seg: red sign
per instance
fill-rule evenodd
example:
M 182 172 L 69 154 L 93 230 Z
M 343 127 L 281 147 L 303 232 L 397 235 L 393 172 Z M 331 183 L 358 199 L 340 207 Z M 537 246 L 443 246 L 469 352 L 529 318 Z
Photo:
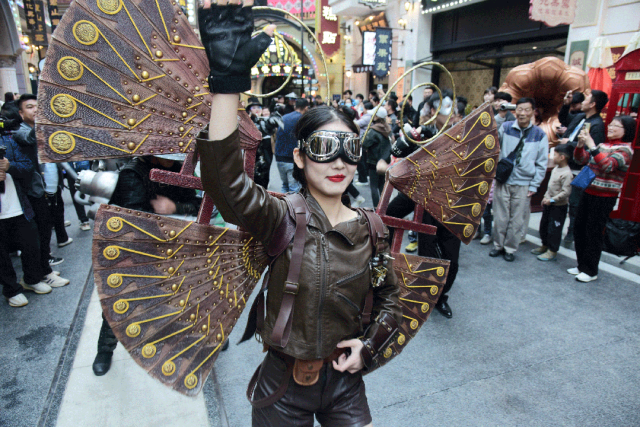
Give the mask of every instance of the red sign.
M 577 0 L 530 0 L 529 18 L 533 21 L 537 21 L 545 23 L 547 26 L 552 27 L 560 25 L 568 25 L 574 23 Z
M 316 10 L 316 35 L 320 43 L 325 54 L 330 57 L 339 51 L 340 47 L 339 22 L 337 15 L 333 13 L 332 8 L 329 4 L 329 0 L 318 0 L 317 4 L 319 5 L 318 10 Z
M 607 71 L 612 80 L 615 80 L 616 76 L 615 64 L 620 58 L 624 52 L 626 46 L 616 46 L 618 47 L 613 47 L 611 48 L 612 56 L 614 63 L 612 66 L 607 68 Z

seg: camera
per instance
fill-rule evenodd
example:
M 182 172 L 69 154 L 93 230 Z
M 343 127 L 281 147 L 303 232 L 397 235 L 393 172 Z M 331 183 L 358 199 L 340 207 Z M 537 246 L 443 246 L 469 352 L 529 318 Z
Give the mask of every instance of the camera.
M 505 104 L 501 104 L 499 108 L 500 111 L 514 111 L 516 110 L 516 106 L 515 104 L 507 103 L 503 103 Z
M 5 133 L 17 130 L 20 126 L 21 122 L 21 120 L 11 119 L 9 119 L 3 116 L 0 116 L 0 132 Z

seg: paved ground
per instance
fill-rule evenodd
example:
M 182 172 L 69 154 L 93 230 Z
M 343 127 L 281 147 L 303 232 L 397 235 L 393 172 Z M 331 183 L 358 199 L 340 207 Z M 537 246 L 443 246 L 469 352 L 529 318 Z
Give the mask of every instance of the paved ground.
M 449 321 L 435 312 L 408 348 L 393 362 L 365 379 L 375 426 L 423 426 L 431 422 L 454 426 L 640 426 L 640 319 L 637 315 L 639 276 L 605 265 L 597 282 L 581 285 L 564 271 L 575 265 L 573 252 L 563 248 L 558 263 L 543 264 L 528 253 L 537 239 L 531 234 L 512 264 L 488 257 L 489 247 L 475 242 L 462 248 L 460 274 L 449 296 L 454 315 Z M 75 243 L 54 252 L 67 258 L 60 269 L 73 283 L 48 295 L 27 294 L 31 304 L 18 310 L 0 302 L 0 363 L 5 368 L 0 379 L 0 426 L 245 426 L 250 425 L 250 407 L 244 395 L 247 382 L 262 357 L 258 343 L 234 345 L 220 356 L 201 396 L 192 400 L 166 389 L 145 374 L 119 346 L 110 373 L 97 379 L 90 370 L 100 325 L 99 307 L 90 269 L 90 232 L 80 232 L 74 210 L 67 199 L 67 218 L 74 222 L 68 230 Z M 274 167 L 272 188 L 277 189 L 278 177 Z M 369 204 L 368 187 L 359 187 L 367 198 Z

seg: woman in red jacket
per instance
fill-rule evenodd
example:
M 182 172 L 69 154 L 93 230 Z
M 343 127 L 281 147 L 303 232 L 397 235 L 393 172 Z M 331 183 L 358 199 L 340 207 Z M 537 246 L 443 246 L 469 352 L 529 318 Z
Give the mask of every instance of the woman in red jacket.
M 598 267 L 603 245 L 603 233 L 606 222 L 615 205 L 633 154 L 631 144 L 635 137 L 636 121 L 628 116 L 615 117 L 608 127 L 607 141 L 596 146 L 588 132 L 582 129 L 574 154 L 574 159 L 578 164 L 587 165 L 595 173 L 596 177 L 586 190 L 581 199 L 575 221 L 575 244 L 578 266 L 567 270 L 569 274 L 576 275 L 577 280 L 583 282 L 589 282 L 597 279 Z

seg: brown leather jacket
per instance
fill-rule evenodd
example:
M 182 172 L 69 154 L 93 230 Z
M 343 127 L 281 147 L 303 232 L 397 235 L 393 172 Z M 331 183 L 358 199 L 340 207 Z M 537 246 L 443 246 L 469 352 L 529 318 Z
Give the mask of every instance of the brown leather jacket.
M 307 192 L 306 199 L 310 211 L 299 283 L 300 287 L 295 299 L 291 336 L 285 348 L 279 348 L 271 342 L 272 330 L 280 309 L 284 285 L 289 269 L 292 244 L 273 262 L 269 280 L 264 328 L 260 332 L 265 343 L 296 358 L 308 360 L 329 357 L 339 341 L 364 335 L 360 313 L 371 284 L 369 262 L 372 256 L 372 247 L 366 220 L 363 216 L 332 226 L 316 200 Z M 243 164 L 237 130 L 222 141 L 197 140 L 204 189 L 213 199 L 225 221 L 240 226 L 266 245 L 272 240 L 274 232 L 287 213 L 286 202 L 268 194 L 266 190 L 252 181 L 243 171 Z M 381 312 L 389 312 L 400 324 L 402 316 L 398 298 L 399 290 L 394 269 L 389 269 L 385 282 L 374 290 L 373 320 Z M 374 321 L 364 334 L 365 338 L 373 337 L 379 325 Z

